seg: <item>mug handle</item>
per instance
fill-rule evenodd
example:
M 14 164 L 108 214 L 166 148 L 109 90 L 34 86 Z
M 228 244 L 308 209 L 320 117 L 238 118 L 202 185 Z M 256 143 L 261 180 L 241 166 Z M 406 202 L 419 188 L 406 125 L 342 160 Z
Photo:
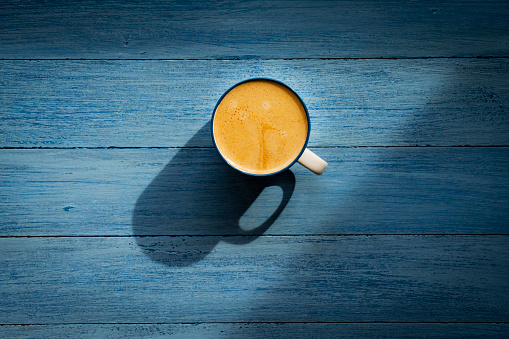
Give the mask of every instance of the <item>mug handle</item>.
M 305 167 L 314 173 L 319 175 L 323 173 L 329 164 L 314 153 L 307 148 L 306 148 L 301 156 L 298 160 L 298 163 Z

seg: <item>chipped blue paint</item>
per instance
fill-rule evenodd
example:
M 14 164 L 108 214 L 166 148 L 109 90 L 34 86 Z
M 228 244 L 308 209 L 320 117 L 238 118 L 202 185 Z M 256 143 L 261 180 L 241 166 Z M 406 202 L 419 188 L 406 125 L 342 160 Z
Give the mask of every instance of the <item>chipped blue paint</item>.
M 509 220 L 509 82 L 509 7 L 505 1 L 394 2 L 324 1 L 303 2 L 257 1 L 196 2 L 114 1 L 1 2 L 0 33 L 0 337 L 315 337 L 506 337 L 508 332 Z M 297 166 L 273 181 L 252 182 L 226 171 L 205 130 L 217 98 L 233 84 L 250 77 L 278 78 L 299 93 L 308 106 L 313 125 L 309 146 L 331 164 L 324 175 L 316 178 Z M 282 197 L 265 195 L 270 188 L 282 191 Z

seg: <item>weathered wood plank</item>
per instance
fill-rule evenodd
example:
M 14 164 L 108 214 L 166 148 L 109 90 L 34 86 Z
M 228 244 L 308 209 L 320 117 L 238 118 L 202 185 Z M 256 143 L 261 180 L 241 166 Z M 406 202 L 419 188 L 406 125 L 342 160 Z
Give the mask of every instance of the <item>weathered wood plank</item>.
M 509 316 L 509 279 L 509 248 L 506 236 L 265 236 L 243 245 L 235 244 L 235 237 L 147 237 L 142 245 L 134 237 L 36 238 L 0 238 L 0 320 L 4 324 L 128 323 L 251 322 L 506 322 Z M 211 243 L 218 243 L 205 257 L 199 252 Z
M 507 234 L 509 225 L 509 147 L 450 147 L 402 147 L 376 148 L 315 148 L 315 152 L 331 164 L 322 176 L 315 176 L 297 164 L 280 176 L 264 179 L 242 175 L 228 167 L 213 149 L 84 149 L 0 150 L 0 234 L 9 236 L 58 235 L 192 235 L 315 234 Z
M 263 58 L 384 57 L 412 57 L 500 55 L 509 56 L 509 8 L 505 1 L 437 1 L 425 2 L 403 1 L 343 1 L 339 2 L 323 1 L 184 1 L 81 1 L 77 2 L 61 1 L 42 2 L 38 1 L 6 1 L 0 2 L 0 42 L 0 58 Z
M 430 324 L 401 323 L 395 324 L 377 323 L 236 323 L 195 323 L 191 324 L 92 324 L 52 325 L 8 325 L 0 326 L 0 333 L 6 338 L 59 338 L 64 337 L 95 338 L 177 338 L 181 339 L 190 338 L 238 338 L 242 337 L 259 338 L 327 338 L 335 337 L 350 338 L 446 338 L 454 338 L 463 339 L 467 337 L 498 338 L 505 337 L 509 331 L 509 325 L 505 323 L 489 323 L 464 324 L 452 323 L 444 324 L 440 323 Z
M 181 61 L 0 61 L 0 147 L 102 147 L 106 146 L 137 147 L 212 146 L 209 134 L 189 139 L 209 120 L 217 100 L 232 85 L 247 78 L 268 76 L 285 82 L 299 93 L 308 106 L 312 121 L 311 146 L 406 145 L 509 145 L 509 59 L 471 60 L 455 59 L 435 60 L 299 60 Z

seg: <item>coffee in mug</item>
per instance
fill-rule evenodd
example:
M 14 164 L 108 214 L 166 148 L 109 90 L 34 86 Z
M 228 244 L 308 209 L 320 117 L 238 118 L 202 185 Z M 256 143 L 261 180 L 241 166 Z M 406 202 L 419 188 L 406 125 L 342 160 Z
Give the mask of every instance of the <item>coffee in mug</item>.
M 228 90 L 219 101 L 214 111 L 212 125 L 212 135 L 216 148 L 227 163 L 234 168 L 244 173 L 254 175 L 269 175 L 277 173 L 288 168 L 297 161 L 319 175 L 325 170 L 327 163 L 306 148 L 310 130 L 309 116 L 306 108 L 299 96 L 287 86 L 277 81 L 268 79 L 252 79 L 240 83 Z

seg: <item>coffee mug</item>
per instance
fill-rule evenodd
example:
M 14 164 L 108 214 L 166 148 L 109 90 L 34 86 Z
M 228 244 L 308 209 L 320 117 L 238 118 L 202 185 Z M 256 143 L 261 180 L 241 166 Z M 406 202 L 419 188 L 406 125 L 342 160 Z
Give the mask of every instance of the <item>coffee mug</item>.
M 219 100 L 214 110 L 212 118 L 212 137 L 215 147 L 223 159 L 233 168 L 248 175 L 261 176 L 271 175 L 284 171 L 297 162 L 317 174 L 322 174 L 328 163 L 306 148 L 310 132 L 310 121 L 307 109 L 301 98 L 290 88 L 281 82 L 266 78 L 255 78 L 243 81 L 230 88 Z

